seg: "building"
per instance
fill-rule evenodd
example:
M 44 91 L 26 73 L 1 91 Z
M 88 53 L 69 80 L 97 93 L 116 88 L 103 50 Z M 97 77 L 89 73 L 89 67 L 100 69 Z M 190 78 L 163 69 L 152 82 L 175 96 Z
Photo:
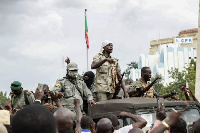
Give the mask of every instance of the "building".
M 170 79 L 168 74 L 168 70 L 170 70 L 176 68 L 180 71 L 184 70 L 184 66 L 185 67 L 189 64 L 191 59 L 196 59 L 197 53 L 197 48 L 196 50 L 197 42 L 198 29 L 192 29 L 188 30 L 180 31 L 177 37 L 168 38 L 164 39 L 154 40 L 150 42 L 150 46 L 151 46 L 150 50 L 149 55 L 140 54 L 138 64 L 138 69 L 134 69 L 132 70 L 132 74 L 133 80 L 139 79 L 140 78 L 141 68 L 145 66 L 149 66 L 151 68 L 152 72 L 152 76 L 155 76 L 158 72 L 158 74 L 162 75 L 164 85 L 166 85 L 174 80 Z M 192 43 L 184 43 L 176 44 L 175 41 L 176 38 L 186 38 L 184 37 L 189 37 L 193 39 Z

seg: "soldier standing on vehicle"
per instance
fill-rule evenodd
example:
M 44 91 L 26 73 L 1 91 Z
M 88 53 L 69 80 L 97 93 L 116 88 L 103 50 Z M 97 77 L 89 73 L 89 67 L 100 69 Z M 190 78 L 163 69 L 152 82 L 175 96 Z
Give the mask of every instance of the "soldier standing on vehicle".
M 11 87 L 10 87 L 12 91 L 11 94 L 12 92 L 11 97 L 11 103 L 12 109 L 14 112 L 21 109 L 27 105 L 32 104 L 35 100 L 33 93 L 26 90 L 23 90 L 22 85 L 19 81 L 14 81 L 11 85 Z
M 97 94 L 97 102 L 99 101 L 103 101 L 108 100 L 113 98 L 113 95 L 115 91 L 115 86 L 120 79 L 121 79 L 121 75 L 120 71 L 121 71 L 118 61 L 118 59 L 111 57 L 110 54 L 112 53 L 113 49 L 113 43 L 107 40 L 102 43 L 102 47 L 100 53 L 93 57 L 93 61 L 91 65 L 91 69 L 96 69 L 96 83 L 94 92 Z M 123 91 L 124 89 L 125 96 L 126 98 L 129 97 L 124 84 L 123 80 L 122 80 L 121 84 Z
M 96 96 L 94 92 L 93 94 L 95 86 L 94 85 L 94 78 L 95 76 L 93 72 L 91 71 L 86 71 L 88 72 L 84 73 L 83 78 L 83 80 L 86 84 L 88 88 L 92 93 L 93 95 L 94 101 L 96 101 Z M 85 97 L 83 97 L 83 109 L 86 114 L 87 114 L 88 110 L 88 105 L 87 98 Z
M 128 90 L 130 91 L 128 92 L 130 97 L 148 97 L 153 98 L 154 96 L 153 88 L 151 86 L 149 89 L 148 85 L 150 85 L 146 82 L 150 81 L 151 75 L 151 69 L 148 67 L 143 67 L 141 70 L 141 78 L 137 81 L 133 82 L 130 86 Z
M 63 107 L 70 109 L 74 114 L 76 109 L 74 103 L 74 99 L 78 99 L 80 100 L 81 110 L 83 110 L 83 97 L 86 97 L 88 101 L 89 104 L 92 104 L 93 102 L 93 97 L 91 92 L 87 87 L 85 83 L 77 78 L 78 74 L 78 68 L 77 64 L 73 63 L 69 63 L 67 67 L 67 72 L 66 77 L 61 79 L 57 80 L 57 82 L 52 91 L 60 93 L 60 92 L 63 93 L 64 97 L 60 99 L 60 101 Z

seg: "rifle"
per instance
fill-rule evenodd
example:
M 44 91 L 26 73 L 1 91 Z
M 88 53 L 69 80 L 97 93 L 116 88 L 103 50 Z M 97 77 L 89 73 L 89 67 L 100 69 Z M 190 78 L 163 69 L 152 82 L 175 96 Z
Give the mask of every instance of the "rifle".
M 155 78 L 153 82 L 150 82 L 152 83 L 147 86 L 148 87 L 142 88 L 144 87 L 140 88 L 141 87 L 136 88 L 136 91 L 132 91 L 128 93 L 130 95 L 128 96 L 135 97 L 139 97 L 143 96 L 145 92 L 149 90 L 155 83 L 159 78 L 160 80 L 160 77 L 156 77 L 158 78 Z
M 112 99 L 117 99 L 117 96 L 120 91 L 121 83 L 123 79 L 125 72 L 123 72 L 123 73 L 120 80 L 118 82 L 115 87 L 115 92 Z

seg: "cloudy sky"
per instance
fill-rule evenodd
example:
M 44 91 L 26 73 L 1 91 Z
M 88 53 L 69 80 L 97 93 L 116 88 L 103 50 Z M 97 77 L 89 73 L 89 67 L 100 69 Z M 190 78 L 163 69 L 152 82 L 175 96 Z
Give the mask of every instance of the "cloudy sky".
M 25 89 L 34 90 L 37 86 L 38 83 L 45 83 L 53 86 L 58 78 L 64 76 L 65 72 L 65 65 L 63 62 L 63 58 L 70 57 L 71 61 L 77 63 L 80 69 L 79 74 L 81 74 L 87 70 L 86 47 L 84 29 L 84 8 L 88 10 L 87 14 L 90 46 L 89 53 L 89 67 L 91 64 L 93 56 L 99 52 L 101 44 L 104 40 L 109 40 L 113 42 L 114 48 L 112 55 L 113 56 L 119 59 L 120 64 L 122 71 L 126 69 L 126 64 L 132 61 L 138 61 L 139 56 L 141 53 L 148 54 L 151 40 L 158 39 L 160 33 L 160 38 L 165 38 L 175 36 L 182 30 L 198 27 L 198 0 L 83 0 L 0 0 L 0 84 L 1 82 L 0 90 L 10 92 L 10 84 L 15 80 L 21 81 Z

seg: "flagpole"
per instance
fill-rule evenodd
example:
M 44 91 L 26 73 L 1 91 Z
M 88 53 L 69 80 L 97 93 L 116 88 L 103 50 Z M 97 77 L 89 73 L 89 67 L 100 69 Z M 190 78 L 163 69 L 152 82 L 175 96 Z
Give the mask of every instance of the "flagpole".
M 88 70 L 88 48 L 86 48 L 87 50 L 87 72 Z
M 87 72 L 88 70 L 88 54 L 89 44 L 88 33 L 87 20 L 87 16 L 86 15 L 87 9 L 85 9 L 85 32 L 86 44 L 86 48 L 87 58 L 86 56 L 87 60 Z M 87 33 L 86 34 L 86 32 L 87 32 Z

